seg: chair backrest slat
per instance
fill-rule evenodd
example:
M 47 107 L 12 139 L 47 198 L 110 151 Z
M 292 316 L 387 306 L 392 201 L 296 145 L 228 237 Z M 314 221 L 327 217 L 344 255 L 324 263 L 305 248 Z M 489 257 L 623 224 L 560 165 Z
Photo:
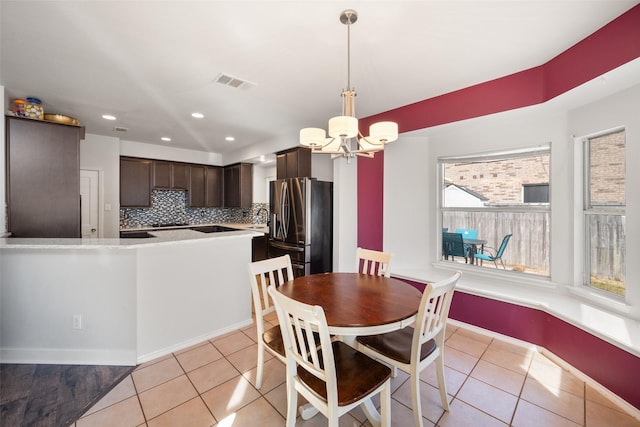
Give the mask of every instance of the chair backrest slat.
M 460 256 L 464 257 L 466 255 L 465 253 L 463 239 L 462 234 L 458 233 L 453 233 L 443 232 L 442 243 L 442 249 L 443 255 L 448 256 Z
M 288 255 L 278 257 L 249 263 L 249 271 L 253 302 L 259 333 L 263 333 L 263 316 L 274 311 L 267 289 L 270 284 L 278 286 L 287 281 L 294 279 L 290 256 Z
M 390 277 L 390 264 L 392 256 L 392 253 L 371 250 L 358 247 L 356 254 L 356 271 L 366 274 Z
M 510 238 L 511 238 L 512 234 L 507 234 L 503 239 L 503 240 L 496 254 L 496 257 L 494 258 L 501 258 L 506 248 Z
M 319 306 L 308 305 L 291 299 L 278 292 L 275 287 L 270 286 L 268 291 L 275 304 L 283 336 L 287 357 L 292 357 L 296 363 L 287 363 L 288 366 L 299 366 L 326 383 L 327 390 L 327 396 L 337 396 L 337 384 L 334 359 L 330 336 L 324 310 Z M 296 372 L 288 372 L 288 375 L 296 376 Z
M 433 284 L 429 284 L 425 287 L 416 319 L 412 349 L 412 357 L 420 357 L 420 350 L 422 344 L 434 338 L 443 342 L 438 342 L 438 345 L 443 345 L 444 330 L 448 316 L 455 286 L 461 276 L 461 272 L 456 272 L 453 276 Z

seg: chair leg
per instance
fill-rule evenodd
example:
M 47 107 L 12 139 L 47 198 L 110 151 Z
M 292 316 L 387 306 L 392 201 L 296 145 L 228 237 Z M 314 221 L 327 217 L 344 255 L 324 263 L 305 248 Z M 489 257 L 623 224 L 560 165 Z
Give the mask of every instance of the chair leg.
M 258 344 L 257 372 L 256 377 L 256 389 L 260 389 L 262 384 L 264 365 L 264 345 L 262 341 L 260 336 L 259 338 L 260 340 Z
M 297 395 L 298 393 L 293 383 L 293 379 L 291 377 L 287 377 L 286 383 L 287 401 L 286 427 L 295 427 L 297 414 Z
M 437 378 L 438 382 L 438 387 L 440 394 L 443 410 L 450 411 L 447 394 L 444 370 L 443 354 L 442 356 L 442 352 L 435 361 Z
M 390 380 L 387 380 L 386 384 L 381 392 L 380 397 L 380 409 L 381 427 L 391 427 L 391 391 L 391 385 Z
M 411 384 L 412 398 L 412 404 L 414 420 L 415 427 L 423 427 L 422 414 L 421 404 L 420 397 L 420 383 L 419 372 L 412 366 L 409 380 Z

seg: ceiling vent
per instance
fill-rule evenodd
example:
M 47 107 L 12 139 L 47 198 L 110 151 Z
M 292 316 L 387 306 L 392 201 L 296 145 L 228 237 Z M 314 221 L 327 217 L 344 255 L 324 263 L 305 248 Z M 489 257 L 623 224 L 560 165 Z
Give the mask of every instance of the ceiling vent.
M 117 126 L 113 128 L 113 131 L 116 132 L 123 132 L 123 133 L 128 131 L 128 128 L 123 127 L 119 127 Z
M 220 73 L 214 80 L 215 82 L 238 89 L 247 89 L 255 86 L 255 84 L 232 76 L 224 73 Z

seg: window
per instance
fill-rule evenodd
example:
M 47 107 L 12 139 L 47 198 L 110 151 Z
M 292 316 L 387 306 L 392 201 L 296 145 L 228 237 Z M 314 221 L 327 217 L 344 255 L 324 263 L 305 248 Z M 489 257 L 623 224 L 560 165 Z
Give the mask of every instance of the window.
M 625 131 L 622 130 L 585 139 L 584 145 L 585 172 L 584 213 L 585 239 L 585 285 L 621 296 L 625 296 L 625 208 L 626 204 L 625 173 Z
M 549 187 L 548 183 L 544 184 L 523 184 L 523 203 L 549 203 Z
M 464 255 L 449 253 L 447 248 L 440 248 L 442 260 L 472 264 L 479 268 L 496 268 L 545 276 L 549 275 L 549 250 L 550 228 L 549 177 L 550 145 L 524 149 L 464 156 L 440 158 L 439 163 L 442 192 L 440 209 L 443 232 L 462 234 L 465 250 Z M 503 252 L 499 253 L 500 247 L 507 235 L 511 235 Z M 458 237 L 442 234 L 449 239 Z

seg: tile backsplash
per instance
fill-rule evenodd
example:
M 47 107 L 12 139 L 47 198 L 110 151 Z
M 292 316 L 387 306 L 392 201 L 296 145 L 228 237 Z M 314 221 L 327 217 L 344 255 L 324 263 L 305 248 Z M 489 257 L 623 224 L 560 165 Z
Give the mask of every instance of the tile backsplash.
M 191 208 L 187 206 L 187 192 L 175 190 L 152 190 L 151 208 L 120 208 L 120 228 L 135 228 L 149 226 L 153 224 L 183 223 L 194 224 L 225 223 L 250 223 L 263 224 L 267 222 L 268 214 L 268 203 L 253 203 L 250 209 L 230 208 Z

